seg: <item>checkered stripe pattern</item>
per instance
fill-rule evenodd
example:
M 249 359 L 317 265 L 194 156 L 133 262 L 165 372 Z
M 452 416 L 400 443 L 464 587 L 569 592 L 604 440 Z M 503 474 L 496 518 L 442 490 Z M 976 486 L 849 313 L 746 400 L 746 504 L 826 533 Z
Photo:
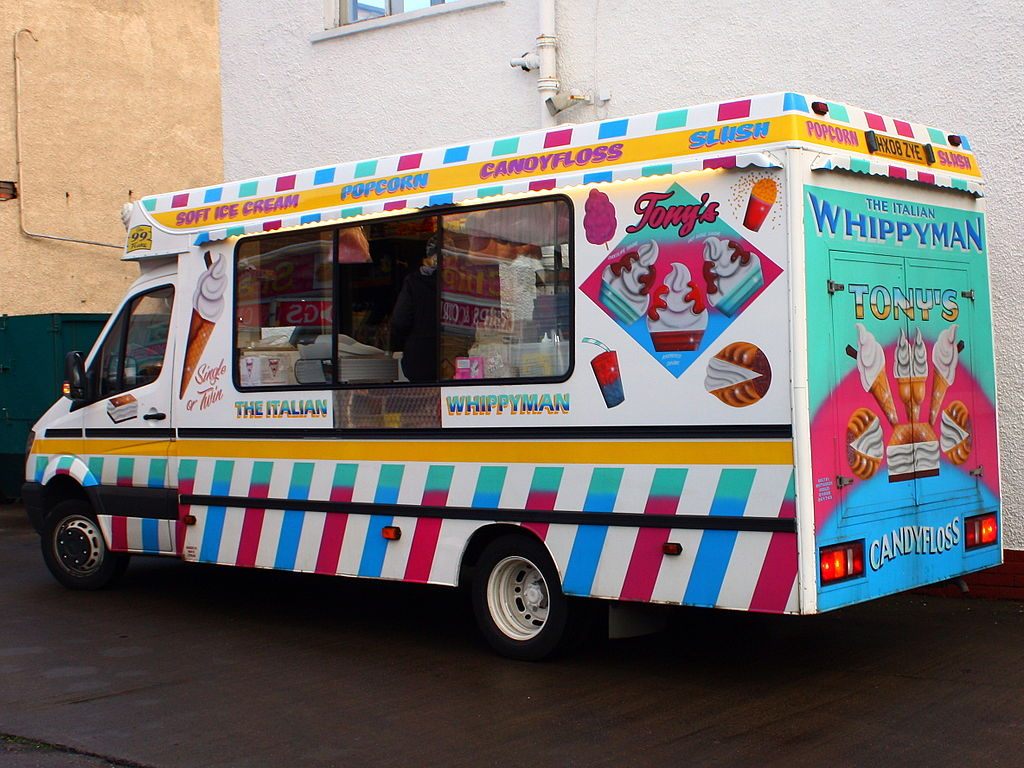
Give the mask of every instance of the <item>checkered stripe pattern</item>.
M 714 126 L 740 120 L 761 120 L 791 114 L 811 114 L 812 97 L 788 92 L 702 105 L 488 140 L 329 166 L 147 197 L 140 202 L 148 213 L 160 213 L 197 206 L 234 202 L 404 174 L 419 173 L 443 168 L 598 143 L 656 135 L 660 133 Z M 196 244 L 281 228 L 343 219 L 382 211 L 438 205 L 491 196 L 642 177 L 648 175 L 679 172 L 709 167 L 742 167 L 752 162 L 742 155 L 713 153 L 697 161 L 634 166 L 583 173 L 552 174 L 550 178 L 534 178 L 472 187 L 335 208 L 284 217 L 269 216 L 260 220 L 199 232 Z M 949 147 L 948 133 L 935 128 L 884 116 L 840 103 L 826 101 L 829 115 L 813 119 L 868 130 L 873 130 L 943 147 Z M 941 185 L 941 175 L 919 174 L 903 178 Z M 961 151 L 970 152 L 968 137 L 958 134 Z

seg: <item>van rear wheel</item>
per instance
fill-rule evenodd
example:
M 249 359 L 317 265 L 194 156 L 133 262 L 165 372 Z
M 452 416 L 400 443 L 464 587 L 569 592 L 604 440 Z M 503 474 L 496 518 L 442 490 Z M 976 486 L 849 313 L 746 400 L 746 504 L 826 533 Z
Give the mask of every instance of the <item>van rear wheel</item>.
M 485 548 L 479 559 L 472 584 L 473 605 L 478 624 L 485 638 L 494 650 L 505 657 L 534 661 L 548 657 L 560 647 L 570 622 L 568 601 L 562 592 L 557 571 L 541 542 L 522 536 L 510 535 L 497 539 Z
M 98 523 L 90 505 L 86 501 L 72 499 L 57 504 L 46 518 L 41 539 L 42 553 L 46 564 L 51 573 L 61 584 L 70 589 L 87 590 L 101 589 L 117 580 L 127 568 L 129 558 L 128 554 L 111 552 L 107 547 Z

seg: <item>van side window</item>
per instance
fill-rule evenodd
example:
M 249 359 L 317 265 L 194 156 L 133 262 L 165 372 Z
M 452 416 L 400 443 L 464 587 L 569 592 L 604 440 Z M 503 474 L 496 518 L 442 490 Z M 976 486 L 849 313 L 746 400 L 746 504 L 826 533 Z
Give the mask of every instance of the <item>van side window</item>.
M 124 308 L 105 339 L 94 364 L 98 397 L 104 398 L 154 382 L 163 370 L 174 291 L 173 286 L 165 286 L 134 297 Z
M 316 378 L 326 382 L 332 377 L 331 350 L 333 260 L 333 236 L 330 231 L 288 233 L 243 241 L 237 248 L 235 271 L 237 305 L 236 310 L 236 334 L 240 382 L 242 386 L 297 386 L 295 370 L 300 346 L 326 350 L 326 354 L 316 360 Z
M 236 252 L 237 377 L 241 388 L 392 385 L 407 384 L 433 385 L 490 380 L 543 380 L 567 375 L 572 344 L 571 211 L 567 201 L 559 200 L 497 205 L 447 214 L 398 217 L 332 229 L 280 233 L 241 241 Z

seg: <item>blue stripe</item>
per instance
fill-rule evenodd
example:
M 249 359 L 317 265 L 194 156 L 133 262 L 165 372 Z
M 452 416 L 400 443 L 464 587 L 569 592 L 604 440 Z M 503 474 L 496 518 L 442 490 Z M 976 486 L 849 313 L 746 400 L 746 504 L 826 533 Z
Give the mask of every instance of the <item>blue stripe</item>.
M 786 92 L 784 98 L 783 111 L 796 111 L 809 112 L 806 99 L 803 95 L 790 92 Z
M 465 161 L 468 157 L 469 150 L 469 146 L 462 146 L 460 147 L 450 147 L 445 152 L 443 163 L 446 164 Z
M 623 119 L 619 120 L 615 120 L 602 123 L 599 127 L 599 131 L 598 138 L 602 140 L 626 135 L 628 128 L 628 119 Z
M 388 542 L 383 538 L 381 529 L 392 524 L 394 518 L 390 515 L 373 515 L 370 519 L 366 536 L 358 573 L 359 576 L 380 577 Z M 381 467 L 374 499 L 375 504 L 396 504 L 404 470 L 404 465 L 386 464 Z
M 714 606 L 717 601 L 737 536 L 737 531 L 714 531 L 708 530 L 703 533 L 689 582 L 682 602 L 689 605 Z
M 439 194 L 431 195 L 429 199 L 429 205 L 433 206 L 436 205 L 442 205 L 451 204 L 453 201 L 453 193 L 446 193 L 444 194 Z
M 568 594 L 583 595 L 591 594 L 593 583 L 600 558 L 607 535 L 608 527 L 581 525 L 577 530 L 563 582 L 563 591 Z M 596 468 L 592 475 L 589 489 L 583 508 L 583 512 L 613 512 L 623 469 Z
M 302 511 L 294 510 L 285 510 L 276 554 L 274 567 L 283 570 L 294 570 L 297 557 L 297 553 L 305 515 Z M 292 500 L 304 500 L 308 498 L 314 467 L 312 462 L 301 462 L 293 464 L 287 499 Z
M 612 172 L 596 172 L 592 173 L 584 174 L 583 180 L 584 184 L 610 182 L 613 180 L 613 176 Z
M 313 181 L 314 185 L 319 185 L 333 182 L 335 178 L 335 168 L 333 167 L 318 169 L 315 173 Z
M 158 529 L 159 521 L 155 519 L 142 519 L 142 546 L 144 551 L 148 553 L 159 553 L 159 540 Z
M 297 552 L 305 515 L 302 511 L 286 510 L 284 514 L 274 567 L 278 569 L 289 570 L 294 570 L 297 557 Z
M 382 515 L 373 515 L 370 519 L 358 573 L 359 576 L 377 577 L 381 575 L 385 555 L 388 542 L 382 536 L 382 528 L 391 525 L 393 521 L 392 516 Z
M 225 507 L 208 507 L 199 557 L 199 562 L 217 562 L 224 524 L 226 511 Z
M 737 537 L 737 531 L 705 531 L 702 536 L 689 582 L 682 602 L 691 605 L 714 606 L 717 602 Z M 720 475 L 710 513 L 713 516 L 743 516 L 756 474 L 755 469 L 723 469 Z

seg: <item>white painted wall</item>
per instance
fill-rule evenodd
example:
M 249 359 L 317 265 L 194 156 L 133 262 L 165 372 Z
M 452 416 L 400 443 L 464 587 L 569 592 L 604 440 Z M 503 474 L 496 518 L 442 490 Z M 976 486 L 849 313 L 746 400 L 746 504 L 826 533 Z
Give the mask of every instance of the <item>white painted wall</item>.
M 718 4 L 662 0 L 557 0 L 560 74 L 564 87 L 611 89 L 612 99 L 601 108 L 577 107 L 560 115 L 561 120 L 579 122 L 778 90 L 806 92 L 968 135 L 986 176 L 998 364 L 1007 546 L 1024 550 L 1024 449 L 1018 439 L 1024 432 L 1024 328 L 1016 257 L 1024 248 L 1018 222 L 1024 144 L 1019 115 L 1024 114 L 1024 12 L 1019 0 L 936 0 L 910 7 L 879 0 L 851 3 L 775 0 L 770 6 L 742 0 L 724 0 Z M 507 61 L 532 47 L 537 32 L 538 0 L 512 0 L 312 43 L 311 36 L 323 30 L 323 0 L 281 0 L 260 4 L 245 0 L 221 0 L 221 16 L 225 173 L 230 179 L 528 130 L 541 126 L 535 74 L 511 69 Z

